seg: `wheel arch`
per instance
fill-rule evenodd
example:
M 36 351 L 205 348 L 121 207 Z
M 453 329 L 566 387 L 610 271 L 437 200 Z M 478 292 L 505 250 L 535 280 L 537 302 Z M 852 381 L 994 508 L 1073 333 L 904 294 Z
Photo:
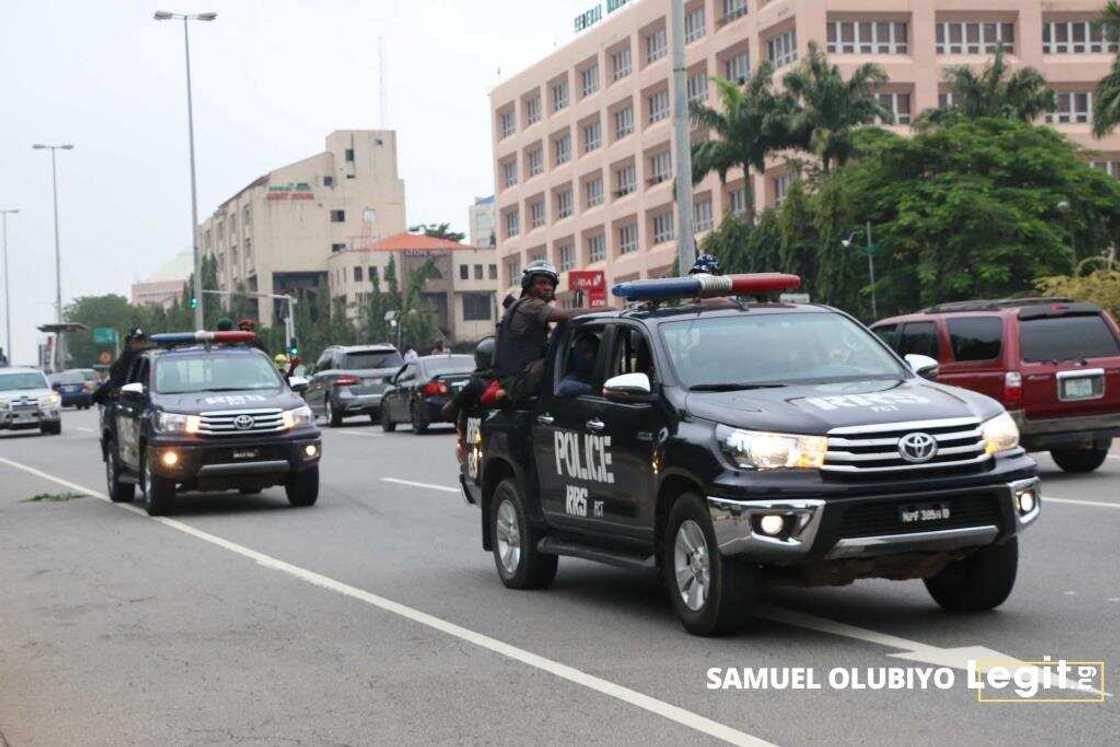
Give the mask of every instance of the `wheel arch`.
M 485 461 L 482 473 L 483 479 L 481 489 L 481 498 L 480 505 L 482 521 L 482 545 L 484 550 L 491 551 L 493 546 L 493 539 L 489 519 L 493 497 L 497 487 L 503 480 L 511 478 L 517 480 L 516 471 L 511 463 L 503 458 L 498 457 Z
M 698 479 L 685 473 L 675 472 L 666 475 L 661 481 L 659 486 L 655 516 L 654 536 L 655 558 L 660 565 L 662 545 L 665 529 L 672 506 L 680 496 L 688 492 L 693 492 L 703 496 L 704 492 L 702 484 Z

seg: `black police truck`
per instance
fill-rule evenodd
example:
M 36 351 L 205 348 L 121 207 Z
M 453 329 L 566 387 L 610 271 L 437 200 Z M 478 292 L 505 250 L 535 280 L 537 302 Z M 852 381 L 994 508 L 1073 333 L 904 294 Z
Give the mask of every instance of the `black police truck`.
M 138 483 L 149 515 L 163 515 L 172 511 L 177 491 L 239 490 L 244 494 L 256 494 L 268 486 L 283 485 L 292 506 L 312 506 L 318 497 L 321 439 L 311 411 L 283 378 L 266 354 L 246 343 L 255 336 L 245 332 L 201 332 L 152 336 L 158 347 L 138 356 L 128 373 L 127 383 L 101 410 L 101 442 L 109 495 L 114 502 L 132 501 Z M 292 381 L 297 389 L 307 382 Z
M 469 420 L 462 446 L 461 482 L 467 501 L 481 508 L 483 549 L 492 551 L 500 579 L 509 588 L 539 588 L 551 584 L 561 555 L 661 571 L 679 617 L 688 632 L 704 635 L 733 631 L 748 619 L 760 584 L 843 585 L 861 578 L 922 579 L 935 601 L 949 611 L 978 611 L 996 607 L 1009 596 L 1016 576 L 1019 532 L 1040 515 L 1040 494 L 1036 463 L 1019 447 L 1016 425 L 998 402 L 980 394 L 928 381 L 937 362 L 917 355 L 902 359 L 857 320 L 831 307 L 773 302 L 743 303 L 738 297 L 698 300 L 690 289 L 683 304 L 648 303 L 578 318 L 553 332 L 543 390 L 534 402 Z M 565 398 L 556 394 L 573 371 L 573 350 L 597 350 L 593 372 L 583 374 L 592 393 Z M 631 299 L 671 297 L 672 281 L 638 281 L 620 290 Z M 750 293 L 753 276 L 723 276 L 715 291 Z

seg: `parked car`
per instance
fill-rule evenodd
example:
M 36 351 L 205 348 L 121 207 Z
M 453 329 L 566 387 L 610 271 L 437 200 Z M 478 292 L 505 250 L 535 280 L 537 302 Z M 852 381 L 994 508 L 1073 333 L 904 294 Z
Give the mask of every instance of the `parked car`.
M 381 425 L 384 432 L 394 432 L 398 423 L 411 423 L 413 432 L 419 434 L 424 433 L 431 423 L 450 422 L 443 417 L 441 410 L 454 394 L 465 386 L 475 368 L 475 357 L 466 355 L 439 355 L 423 357 L 410 361 L 392 376 L 387 378 L 387 385 L 381 404 Z
M 1017 421 L 1024 447 L 1031 451 L 1049 451 L 1055 462 L 1066 472 L 1087 472 L 1097 469 L 1106 458 L 1112 439 L 1120 435 L 1120 328 L 1112 317 L 1096 305 L 1052 298 L 1035 298 L 941 304 L 914 314 L 884 319 L 871 326 L 899 355 L 924 354 L 940 361 L 936 381 L 977 391 L 999 400 Z
M 396 347 L 388 344 L 359 346 L 332 346 L 325 349 L 317 361 L 309 387 L 304 396 L 314 413 L 327 419 L 331 427 L 339 427 L 347 416 L 368 415 L 372 423 L 380 422 L 382 394 L 386 386 L 385 377 L 396 372 L 405 362 Z
M 0 429 L 21 430 L 38 428 L 44 435 L 57 435 L 61 433 L 61 395 L 52 390 L 45 374 L 37 368 L 4 368 L 0 375 Z
M 72 369 L 51 375 L 49 379 L 52 389 L 60 394 L 63 407 L 73 406 L 79 409 L 87 409 L 91 407 L 92 403 L 91 397 L 98 386 L 98 375 L 93 369 Z

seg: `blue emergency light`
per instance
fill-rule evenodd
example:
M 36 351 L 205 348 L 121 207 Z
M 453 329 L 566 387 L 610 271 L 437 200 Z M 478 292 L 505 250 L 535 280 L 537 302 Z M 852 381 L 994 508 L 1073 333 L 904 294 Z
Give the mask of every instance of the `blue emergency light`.
M 198 331 L 196 332 L 172 333 L 164 333 L 152 335 L 150 339 L 156 346 L 170 346 L 197 343 L 252 343 L 256 338 L 255 333 L 242 331 L 222 331 L 218 332 L 206 331 Z
M 776 273 L 758 273 L 717 276 L 700 274 L 683 277 L 632 281 L 615 285 L 612 289 L 612 295 L 631 301 L 658 301 L 675 299 L 704 298 L 789 291 L 800 287 L 801 279 L 795 275 Z

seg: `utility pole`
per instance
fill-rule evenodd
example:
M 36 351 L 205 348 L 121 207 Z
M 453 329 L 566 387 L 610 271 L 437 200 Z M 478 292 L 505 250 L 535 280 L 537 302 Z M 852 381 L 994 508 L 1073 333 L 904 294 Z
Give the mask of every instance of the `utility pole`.
M 34 144 L 33 149 L 37 150 L 48 149 L 51 154 L 53 203 L 56 282 L 56 324 L 62 325 L 61 273 L 57 183 L 56 150 L 71 150 L 75 148 L 73 144 L 48 145 L 42 144 Z M 62 331 L 56 333 L 56 343 L 54 347 L 54 369 L 59 372 L 65 368 L 64 338 Z
M 685 45 L 685 17 L 684 0 L 671 0 L 671 40 L 673 108 L 673 135 L 675 167 L 675 197 L 677 212 L 678 270 L 682 274 L 687 273 L 694 263 L 696 255 L 693 225 L 693 195 L 689 110 Z
M 13 359 L 11 332 L 10 299 L 8 262 L 7 221 L 8 214 L 18 214 L 20 209 L 1 209 L 0 213 L 3 224 L 3 263 L 6 331 L 5 353 L 9 364 Z
M 867 241 L 867 248 L 866 252 L 868 257 L 870 279 L 872 295 L 872 314 L 875 319 L 878 319 L 876 291 L 875 286 L 874 261 L 874 253 L 876 249 L 872 242 L 872 234 L 871 223 L 869 220 L 866 225 Z

